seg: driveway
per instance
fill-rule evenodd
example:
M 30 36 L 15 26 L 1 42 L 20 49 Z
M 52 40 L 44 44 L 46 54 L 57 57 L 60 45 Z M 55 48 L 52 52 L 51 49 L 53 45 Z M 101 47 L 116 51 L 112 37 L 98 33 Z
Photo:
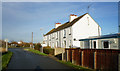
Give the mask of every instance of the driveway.
M 13 52 L 13 55 L 9 64 L 8 63 L 8 68 L 6 69 L 72 69 L 72 68 L 67 66 L 52 59 L 46 56 L 43 56 L 35 54 L 31 52 L 25 51 L 23 49 L 19 48 L 10 48 L 9 50 Z

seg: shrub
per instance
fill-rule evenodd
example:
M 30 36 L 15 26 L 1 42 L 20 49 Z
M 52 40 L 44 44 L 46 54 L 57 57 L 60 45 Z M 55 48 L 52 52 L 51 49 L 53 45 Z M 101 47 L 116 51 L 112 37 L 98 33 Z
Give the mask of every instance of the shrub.
M 54 49 L 52 49 L 52 48 L 48 46 L 43 48 L 43 52 L 47 54 L 54 55 Z
M 35 45 L 34 49 L 37 50 L 41 51 L 40 50 L 41 46 L 42 47 L 40 43 L 39 43 L 35 44 Z

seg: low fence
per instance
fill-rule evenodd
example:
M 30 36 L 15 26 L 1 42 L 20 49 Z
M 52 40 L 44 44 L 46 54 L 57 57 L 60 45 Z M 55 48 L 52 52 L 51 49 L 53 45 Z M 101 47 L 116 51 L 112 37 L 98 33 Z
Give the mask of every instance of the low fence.
M 107 71 L 105 70 L 112 71 L 118 71 L 119 68 L 120 70 L 120 50 L 106 49 L 83 49 L 75 48 L 71 48 L 69 49 L 65 49 L 64 58 L 63 60 L 72 62 L 73 64 L 80 65 L 84 67 L 86 67 L 98 70 L 103 70 Z

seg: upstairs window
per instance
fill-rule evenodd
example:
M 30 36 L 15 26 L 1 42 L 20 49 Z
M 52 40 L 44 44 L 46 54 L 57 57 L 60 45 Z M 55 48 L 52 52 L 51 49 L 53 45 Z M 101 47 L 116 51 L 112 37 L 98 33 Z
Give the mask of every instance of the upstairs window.
M 57 31 L 56 35 L 57 33 L 56 38 L 58 38 L 58 32 Z
M 50 36 L 49 34 L 49 38 L 50 40 Z
M 51 37 L 52 39 L 52 35 L 51 33 Z
M 64 39 L 66 36 L 66 30 L 64 30 Z
M 54 38 L 54 33 L 52 35 Z
M 71 35 L 71 28 L 69 28 L 69 35 Z

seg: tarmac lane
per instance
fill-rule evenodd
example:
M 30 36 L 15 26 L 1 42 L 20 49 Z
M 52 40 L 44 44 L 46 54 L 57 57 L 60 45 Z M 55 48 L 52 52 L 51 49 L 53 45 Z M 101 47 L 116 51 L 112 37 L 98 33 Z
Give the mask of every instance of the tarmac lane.
M 55 70 L 61 69 L 62 71 L 67 69 L 71 70 L 69 69 L 74 69 L 70 67 L 58 62 L 53 59 L 46 56 L 44 56 L 32 53 L 33 52 L 24 51 L 23 49 L 19 48 L 11 48 L 9 49 L 12 53 L 13 51 L 13 55 L 11 59 L 9 64 L 8 65 L 7 71 L 8 70 L 13 70 L 17 69 L 15 70 L 19 69 L 17 70 L 24 69 L 39 70 L 54 69 L 54 70 L 57 69 Z

